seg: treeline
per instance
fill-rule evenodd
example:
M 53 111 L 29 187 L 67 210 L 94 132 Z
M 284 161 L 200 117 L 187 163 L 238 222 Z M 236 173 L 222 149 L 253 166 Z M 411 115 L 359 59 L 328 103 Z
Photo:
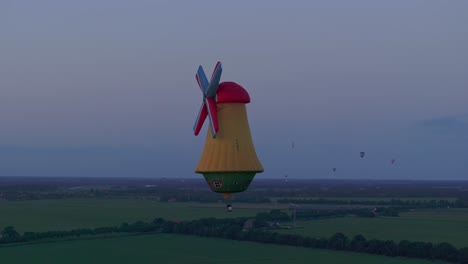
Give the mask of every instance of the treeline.
M 380 208 L 368 209 L 370 208 L 350 209 L 324 210 L 296 210 L 296 219 L 308 220 L 312 219 L 329 218 L 352 216 L 372 218 L 378 216 L 398 217 L 400 213 L 403 209 L 399 208 L 387 207 L 378 207 Z M 269 212 L 258 213 L 256 217 L 257 220 L 266 221 L 283 222 L 292 220 L 290 215 L 278 209 L 274 209 Z
M 331 210 L 300 210 L 296 212 L 296 218 L 301 219 L 310 219 L 325 218 L 338 217 L 353 216 L 369 218 L 379 216 L 394 217 L 398 217 L 400 212 L 405 211 L 405 209 L 392 207 L 390 208 L 381 207 L 372 209 L 368 208 L 349 209 Z
M 167 221 L 160 219 L 156 219 L 152 222 L 148 223 L 140 221 L 130 224 L 124 223 L 119 226 L 113 227 L 83 228 L 64 231 L 63 230 L 59 231 L 31 232 L 26 232 L 22 234 L 16 231 L 14 227 L 10 226 L 4 228 L 0 233 L 0 244 L 6 244 L 28 242 L 42 240 L 67 239 L 71 238 L 86 237 L 101 235 L 124 233 L 147 233 L 154 232 L 156 233 L 161 232 L 162 223 Z
M 1 232 L 0 244 L 27 242 L 38 240 L 63 239 L 84 236 L 92 236 L 104 234 L 125 233 L 145 234 L 150 233 L 172 233 L 246 241 L 323 249 L 357 252 L 388 256 L 398 256 L 423 259 L 449 261 L 447 262 L 468 264 L 468 248 L 458 249 L 448 243 L 433 244 L 428 242 L 413 242 L 405 240 L 398 243 L 391 240 L 379 240 L 375 239 L 367 240 L 363 235 L 357 235 L 350 239 L 342 233 L 337 233 L 329 238 L 315 238 L 298 235 L 277 233 L 265 228 L 269 225 L 264 221 L 265 215 L 259 214 L 256 219 L 239 218 L 223 219 L 210 218 L 180 222 L 167 221 L 161 218 L 157 218 L 151 222 L 144 222 L 140 221 L 130 224 L 124 223 L 117 227 L 103 227 L 92 229 L 77 229 L 69 231 L 27 232 L 21 235 L 12 227 L 6 227 Z M 284 217 L 275 212 L 270 212 L 270 218 Z
M 160 202 L 168 202 L 172 201 L 183 202 L 191 202 L 210 203 L 214 203 L 219 202 L 223 198 L 218 194 L 210 192 L 205 192 L 199 191 L 201 192 L 197 192 L 179 193 L 181 192 L 173 193 L 162 193 L 159 197 Z M 232 200 L 233 203 L 271 203 L 271 199 L 265 196 L 253 195 L 247 195 L 243 194 L 242 196 L 233 197 Z
M 0 177 L 0 200 L 25 200 L 48 199 L 86 198 L 100 198 L 149 199 L 165 201 L 169 200 L 186 201 L 215 202 L 221 199 L 219 194 L 212 194 L 202 176 L 190 179 L 172 178 L 146 179 L 133 177 L 129 178 L 88 178 L 14 177 Z M 354 204 L 363 204 L 363 200 L 372 205 L 386 206 L 387 204 L 377 204 L 368 197 L 379 197 L 383 199 L 389 199 L 397 197 L 412 197 L 408 199 L 417 201 L 419 197 L 433 197 L 437 200 L 447 200 L 446 197 L 455 197 L 459 199 L 459 203 L 454 207 L 468 207 L 468 193 L 464 190 L 468 189 L 468 181 L 380 181 L 358 180 L 309 180 L 289 179 L 287 183 L 282 179 L 259 179 L 254 180 L 248 191 L 234 196 L 235 202 L 269 202 L 262 199 L 270 197 L 298 197 L 306 199 L 312 197 L 340 197 L 335 199 L 348 201 L 348 196 L 355 200 Z M 437 202 L 438 206 L 442 207 L 451 205 Z M 399 204 L 389 204 L 392 206 L 399 206 Z M 431 202 L 427 204 L 432 207 Z
M 328 199 L 324 198 L 314 199 L 309 199 L 306 198 L 302 199 L 278 199 L 277 202 L 280 203 L 308 204 L 313 204 L 354 205 L 360 205 L 383 206 L 398 206 L 412 208 L 448 208 L 446 207 L 463 208 L 468 207 L 467 203 L 460 199 L 457 199 L 453 201 L 447 200 L 416 200 L 418 199 L 412 200 L 391 199 L 389 200 L 352 200 Z
M 216 193 L 211 192 L 208 188 L 204 191 L 175 190 L 169 191 L 156 188 L 115 189 L 75 189 L 71 190 L 43 191 L 38 190 L 30 191 L 8 191 L 0 192 L 0 200 L 17 201 L 36 200 L 76 199 L 96 198 L 111 199 L 135 199 L 154 200 L 164 202 L 169 202 L 173 201 L 178 202 L 190 202 L 211 203 L 215 203 L 222 200 L 222 196 Z M 234 197 L 232 201 L 236 203 L 271 203 L 271 200 L 263 194 L 261 195 L 246 195 Z
M 277 203 L 348 205 L 390 206 L 395 207 L 420 208 L 468 208 L 468 196 L 463 188 L 458 189 L 446 188 L 435 188 L 434 183 L 419 182 L 412 184 L 399 185 L 389 182 L 378 182 L 380 188 L 369 188 L 366 183 L 358 181 L 317 182 L 311 181 L 291 181 L 286 184 L 280 181 L 270 180 L 272 181 L 255 181 L 249 190 L 232 198 L 232 203 L 273 203 L 275 197 L 294 197 L 287 199 L 277 199 Z M 147 179 L 134 182 L 123 179 L 97 179 L 93 180 L 63 179 L 49 179 L 32 184 L 27 181 L 14 182 L 0 186 L 0 200 L 9 200 L 13 201 L 24 200 L 59 199 L 88 198 L 125 199 L 144 199 L 165 202 L 171 201 L 211 203 L 221 201 L 222 197 L 218 194 L 211 192 L 203 180 L 185 180 L 167 179 L 151 180 Z M 417 199 L 424 196 L 433 197 L 441 197 L 430 200 Z M 413 197 L 408 199 L 390 199 L 393 197 Z M 451 200 L 444 197 L 457 197 L 457 199 Z M 381 199 L 374 199 L 370 197 L 381 197 Z M 309 198 L 311 197 L 326 197 L 324 198 Z M 391 186 L 400 186 L 395 188 Z
M 391 240 L 379 240 L 375 239 L 367 240 L 364 236 L 360 235 L 355 236 L 351 239 L 341 233 L 337 233 L 329 238 L 315 238 L 298 235 L 288 234 L 282 234 L 270 231 L 264 228 L 267 224 L 261 220 L 255 219 L 252 229 L 245 229 L 247 218 L 225 219 L 206 218 L 208 219 L 203 219 L 177 223 L 173 222 L 165 222 L 162 226 L 162 232 L 167 233 L 174 233 L 207 237 L 215 237 L 235 240 L 295 246 L 313 248 L 357 252 L 388 256 L 396 257 L 397 256 L 423 259 L 449 261 L 448 262 L 468 264 L 468 248 L 457 249 L 452 245 L 448 243 L 433 244 L 428 242 L 413 242 L 405 240 L 397 243 Z M 276 218 L 281 217 L 274 212 L 272 218 Z
M 330 218 L 350 216 L 367 217 L 375 217 L 376 213 L 371 209 L 341 209 L 337 210 L 296 210 L 296 219 L 301 219 L 305 220 L 325 218 Z M 280 210 L 276 209 L 268 212 L 257 213 L 256 220 L 282 222 L 291 220 L 292 216 Z

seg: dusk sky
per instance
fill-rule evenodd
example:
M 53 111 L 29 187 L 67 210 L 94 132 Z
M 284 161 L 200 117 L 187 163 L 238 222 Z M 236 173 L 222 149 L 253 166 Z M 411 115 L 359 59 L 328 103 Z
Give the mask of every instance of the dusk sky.
M 468 1 L 394 0 L 390 1 L 142 1 L 91 0 L 69 1 L 29 1 L 1 0 L 0 5 L 0 175 L 5 176 L 202 177 L 193 172 L 203 149 L 208 122 L 204 125 L 201 135 L 195 138 L 192 129 L 202 98 L 194 76 L 200 63 L 209 74 L 218 60 L 223 62 L 222 81 L 234 81 L 246 88 L 252 98 L 247 107 L 250 126 L 257 153 L 265 169 L 257 178 L 282 178 L 286 173 L 291 178 L 448 179 L 468 179 Z M 365 159 L 359 157 L 359 151 L 366 151 Z

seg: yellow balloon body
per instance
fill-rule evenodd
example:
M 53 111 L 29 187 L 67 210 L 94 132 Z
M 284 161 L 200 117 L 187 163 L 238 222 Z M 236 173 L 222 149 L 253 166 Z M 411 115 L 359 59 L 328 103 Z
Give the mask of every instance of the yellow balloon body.
M 223 193 L 241 192 L 246 190 L 256 173 L 263 172 L 263 168 L 256 154 L 251 135 L 247 117 L 246 105 L 243 103 L 218 103 L 217 108 L 219 131 L 214 139 L 209 128 L 203 152 L 199 162 L 194 172 L 203 174 L 208 184 L 213 191 Z

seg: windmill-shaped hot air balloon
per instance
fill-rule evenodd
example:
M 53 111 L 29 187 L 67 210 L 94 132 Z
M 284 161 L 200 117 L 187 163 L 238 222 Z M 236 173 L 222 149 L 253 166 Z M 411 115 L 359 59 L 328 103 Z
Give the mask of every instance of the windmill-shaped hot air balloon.
M 194 127 L 194 134 L 198 135 L 207 116 L 209 117 L 210 123 L 203 152 L 195 171 L 203 175 L 210 188 L 215 192 L 224 194 L 225 199 L 229 198 L 232 193 L 245 191 L 253 179 L 256 173 L 263 172 L 263 168 L 257 157 L 252 140 L 250 132 L 245 104 L 249 103 L 250 99 L 249 95 L 245 89 L 236 83 L 232 82 L 226 82 L 220 83 L 222 67 L 219 61 L 214 70 L 209 83 L 201 66 L 199 66 L 196 77 L 199 86 L 203 94 L 203 101 L 196 121 Z

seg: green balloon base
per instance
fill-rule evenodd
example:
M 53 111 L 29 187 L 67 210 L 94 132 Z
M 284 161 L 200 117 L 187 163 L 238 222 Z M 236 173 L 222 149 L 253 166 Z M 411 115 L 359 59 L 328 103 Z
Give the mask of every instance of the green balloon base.
M 256 172 L 206 172 L 202 174 L 212 191 L 219 193 L 231 193 L 242 192 L 246 190 L 249 186 L 255 176 Z

